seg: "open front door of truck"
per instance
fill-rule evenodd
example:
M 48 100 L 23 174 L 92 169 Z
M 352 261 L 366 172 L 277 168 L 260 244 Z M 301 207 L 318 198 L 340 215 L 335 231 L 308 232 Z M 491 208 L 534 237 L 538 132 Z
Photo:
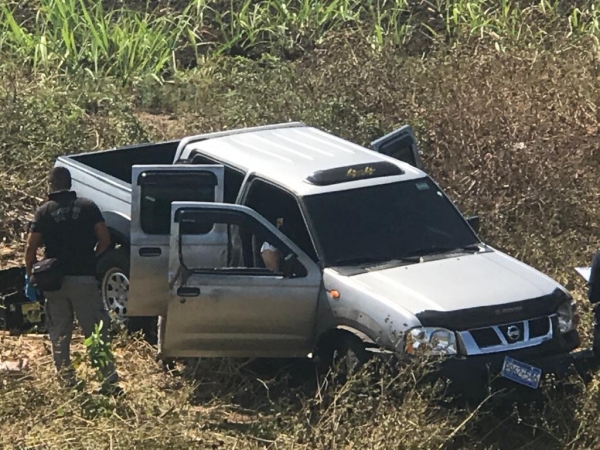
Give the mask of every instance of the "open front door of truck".
M 153 316 L 164 315 L 167 311 L 167 300 L 169 295 L 168 278 L 167 274 L 168 270 L 171 217 L 171 204 L 175 201 L 223 202 L 224 167 L 219 165 L 167 166 L 152 165 L 154 166 L 133 166 L 132 173 L 131 247 L 130 254 L 130 283 L 126 316 Z M 226 253 L 227 242 L 224 235 L 218 233 L 219 230 L 199 231 L 190 235 L 190 242 L 199 244 L 211 241 L 213 253 L 202 255 L 212 263 L 217 263 Z
M 372 142 L 371 145 L 374 150 L 378 152 L 407 163 L 421 170 L 423 167 L 415 137 L 412 129 L 409 125 L 405 125 L 400 128 Z
M 173 208 L 169 272 L 171 290 L 161 351 L 164 356 L 173 357 L 222 356 L 227 357 L 304 357 L 312 350 L 318 298 L 322 278 L 320 268 L 288 238 L 264 218 L 250 208 L 242 205 L 175 202 Z M 207 245 L 193 245 L 191 232 L 199 229 L 211 229 L 224 234 L 228 243 L 227 259 L 220 264 L 207 264 L 197 257 L 211 248 Z M 262 263 L 251 262 L 254 258 L 241 254 L 249 248 L 258 253 L 258 260 L 262 262 L 261 251 L 264 241 L 280 251 L 279 267 L 268 268 Z M 243 245 L 253 241 L 255 245 Z

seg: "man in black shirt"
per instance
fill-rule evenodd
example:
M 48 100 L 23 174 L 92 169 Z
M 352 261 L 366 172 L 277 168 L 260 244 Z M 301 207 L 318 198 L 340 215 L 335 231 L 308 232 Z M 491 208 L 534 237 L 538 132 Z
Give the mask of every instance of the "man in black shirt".
M 104 306 L 95 276 L 96 270 L 96 258 L 110 246 L 110 236 L 101 212 L 95 203 L 88 199 L 78 198 L 75 192 L 71 191 L 71 176 L 69 170 L 63 167 L 55 167 L 49 174 L 49 200 L 36 211 L 30 228 L 25 255 L 26 273 L 29 278 L 37 257 L 37 251 L 43 244 L 46 258 L 58 258 L 64 269 L 65 277 L 60 290 L 45 293 L 46 301 L 45 308 L 55 367 L 68 384 L 75 381 L 70 362 L 70 345 L 73 329 L 73 320 L 75 315 L 86 337 L 90 336 L 99 322 L 104 322 L 101 333 L 104 342 L 108 342 L 108 330 L 110 319 Z M 119 380 L 112 362 L 102 370 L 106 383 L 113 384 Z

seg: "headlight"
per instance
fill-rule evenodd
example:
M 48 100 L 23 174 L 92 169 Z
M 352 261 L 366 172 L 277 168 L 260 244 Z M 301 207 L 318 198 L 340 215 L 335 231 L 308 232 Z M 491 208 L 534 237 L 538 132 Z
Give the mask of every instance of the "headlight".
M 573 305 L 571 301 L 568 301 L 561 304 L 557 310 L 558 324 L 559 332 L 564 333 L 569 331 L 573 329 L 574 325 L 574 310 Z
M 455 333 L 449 330 L 441 328 L 419 327 L 411 330 L 406 334 L 405 347 L 406 354 L 442 355 L 457 354 L 456 336 Z

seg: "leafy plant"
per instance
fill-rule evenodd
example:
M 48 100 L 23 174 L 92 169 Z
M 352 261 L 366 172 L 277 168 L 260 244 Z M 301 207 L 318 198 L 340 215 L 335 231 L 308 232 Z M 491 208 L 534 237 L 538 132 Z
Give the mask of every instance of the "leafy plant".
M 114 356 L 111 349 L 110 344 L 104 341 L 101 331 L 104 324 L 101 320 L 95 327 L 94 331 L 84 342 L 92 368 L 96 370 L 97 375 L 100 381 L 104 381 L 104 369 L 114 362 Z

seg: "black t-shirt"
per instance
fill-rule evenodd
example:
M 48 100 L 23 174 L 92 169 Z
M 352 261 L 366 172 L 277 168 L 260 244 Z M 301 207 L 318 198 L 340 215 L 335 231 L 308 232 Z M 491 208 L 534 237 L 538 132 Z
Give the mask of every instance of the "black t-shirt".
M 78 198 L 75 192 L 69 191 L 63 191 L 49 195 L 49 200 L 36 211 L 30 231 L 41 233 L 45 248 L 45 258 L 58 258 L 64 266 L 66 275 L 95 275 L 95 247 L 97 243 L 97 238 L 94 229 L 95 225 L 104 221 L 101 211 L 93 201 L 83 198 Z

